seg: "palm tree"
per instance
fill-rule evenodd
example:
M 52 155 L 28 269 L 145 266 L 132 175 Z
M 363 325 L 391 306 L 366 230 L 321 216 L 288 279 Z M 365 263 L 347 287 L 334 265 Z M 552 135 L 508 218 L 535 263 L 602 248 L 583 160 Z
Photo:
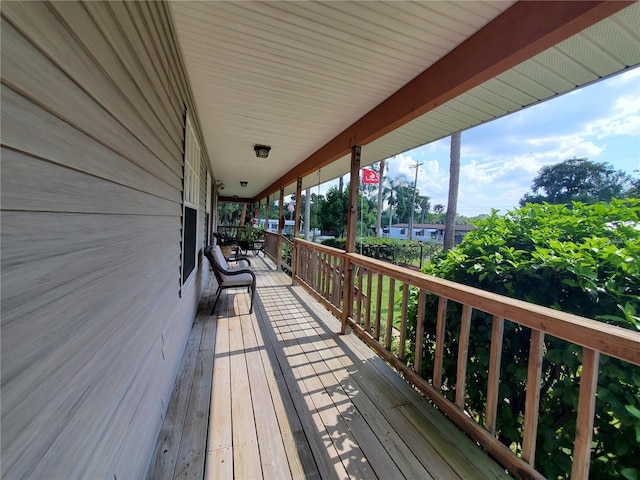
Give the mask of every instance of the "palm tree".
M 450 166 L 450 174 L 447 210 L 445 224 L 444 250 L 445 252 L 454 247 L 455 221 L 457 210 L 457 202 L 459 181 L 460 163 L 460 155 L 461 131 L 452 134 L 451 139 Z
M 376 233 L 378 237 L 382 237 L 381 217 L 382 213 L 383 199 L 383 186 L 384 174 L 385 160 L 381 160 L 379 170 L 377 205 L 376 228 Z
M 387 203 L 389 207 L 389 229 L 391 228 L 393 215 L 393 207 L 398 203 L 397 190 L 399 183 L 398 179 L 389 178 L 389 177 L 384 180 L 386 185 L 383 190 L 383 198 Z
M 429 198 L 428 196 L 418 195 L 416 202 L 420 209 L 421 217 L 421 221 L 420 223 L 424 224 L 425 222 L 425 217 L 426 215 L 429 211 L 431 205 L 430 204 Z

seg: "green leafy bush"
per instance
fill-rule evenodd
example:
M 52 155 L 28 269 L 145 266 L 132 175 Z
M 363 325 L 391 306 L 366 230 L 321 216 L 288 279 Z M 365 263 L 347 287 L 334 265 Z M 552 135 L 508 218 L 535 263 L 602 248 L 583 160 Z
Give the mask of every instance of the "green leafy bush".
M 363 237 L 357 239 L 356 246 L 356 251 L 368 257 L 385 260 L 398 264 L 410 264 L 419 260 L 422 252 L 422 260 L 427 260 L 441 250 L 442 246 L 438 244 L 429 242 L 418 242 L 393 238 L 383 237 Z M 330 238 L 323 241 L 322 244 L 328 246 L 344 250 L 346 245 L 346 238 Z
M 477 222 L 477 230 L 470 232 L 459 246 L 437 257 L 423 269 L 426 273 L 501 294 L 639 331 L 640 325 L 640 199 L 627 199 L 589 205 L 574 203 L 570 205 L 530 204 L 501 216 L 494 212 L 487 218 Z M 640 368 L 602 355 L 600 364 L 591 473 L 592 478 L 640 478 Z M 536 468 L 548 478 L 569 478 L 578 398 L 581 348 L 546 335 L 536 458 Z M 497 425 L 498 439 L 516 452 L 520 452 L 530 330 L 506 321 L 505 326 Z M 483 422 L 492 318 L 481 312 L 475 312 L 472 322 L 467 377 L 467 409 L 477 419 Z M 445 395 L 453 398 L 461 306 L 450 302 L 447 312 L 447 342 L 445 348 Z M 425 321 L 425 347 L 427 353 L 422 371 L 432 371 L 437 298 L 430 298 Z M 409 312 L 411 329 L 415 328 L 416 309 L 415 296 Z

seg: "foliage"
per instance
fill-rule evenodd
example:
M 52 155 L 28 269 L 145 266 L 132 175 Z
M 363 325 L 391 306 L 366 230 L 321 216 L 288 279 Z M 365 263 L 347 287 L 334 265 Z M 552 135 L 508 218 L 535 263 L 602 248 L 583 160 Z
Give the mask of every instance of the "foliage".
M 432 275 L 639 331 L 640 325 L 640 199 L 627 199 L 589 205 L 575 202 L 571 206 L 531 204 L 502 216 L 494 212 L 487 219 L 476 222 L 478 229 L 468 234 L 460 245 L 433 260 L 423 271 Z M 604 355 L 601 359 L 596 409 L 594 447 L 591 469 L 592 478 L 640 478 L 640 369 Z M 568 478 L 570 470 L 570 452 L 574 441 L 581 355 L 582 349 L 546 335 L 536 458 L 536 468 L 548 478 Z M 500 388 L 497 427 L 499 439 L 514 450 L 520 451 L 530 330 L 506 321 L 505 326 Z M 467 407 L 471 416 L 483 420 L 492 318 L 477 311 L 472 321 L 467 372 L 468 397 Z M 460 320 L 460 305 L 450 303 L 447 312 L 447 342 L 445 348 L 445 386 L 451 397 L 456 375 L 456 359 Z M 430 297 L 425 320 L 425 349 L 433 354 L 434 343 L 436 299 Z M 433 371 L 433 357 L 427 353 L 423 371 Z M 411 307 L 411 328 L 415 328 L 416 302 L 415 293 Z
M 398 264 L 418 264 L 421 252 L 423 260 L 429 259 L 442 248 L 437 244 L 428 242 L 426 243 L 382 237 L 363 237 L 356 240 L 356 251 L 368 257 L 385 260 Z M 344 250 L 346 245 L 346 238 L 331 238 L 323 241 L 322 244 L 328 246 Z
M 520 202 L 521 207 L 527 203 L 539 203 L 546 202 L 554 204 L 567 204 L 573 201 L 587 202 L 608 201 L 615 197 L 623 196 L 631 180 L 624 172 L 614 170 L 610 164 L 590 161 L 584 158 L 573 158 L 556 164 L 543 167 L 534 179 L 532 186 L 532 194 L 527 193 Z M 544 194 L 539 194 L 540 190 Z
M 219 225 L 230 226 L 235 226 L 239 224 L 239 222 L 242 210 L 242 204 L 234 202 L 219 202 L 218 207 L 218 219 Z
M 342 192 L 336 187 L 331 187 L 326 194 L 326 198 L 318 203 L 318 225 L 322 230 L 329 231 L 336 231 L 340 236 L 344 236 L 346 231 L 347 219 L 347 214 L 349 202 L 349 187 Z M 375 205 L 373 200 L 365 198 L 359 191 L 358 200 L 359 217 L 358 220 L 357 231 L 368 232 L 371 227 L 375 224 Z
M 241 235 L 241 240 L 254 241 L 264 238 L 264 234 L 265 230 L 264 226 L 262 225 L 253 226 L 250 224 L 242 230 Z
M 347 194 L 339 191 L 338 187 L 332 187 L 327 191 L 325 200 L 319 204 L 318 221 L 319 227 L 323 230 L 332 230 L 343 233 L 345 229 L 347 220 L 348 198 Z
M 631 179 L 630 183 L 630 187 L 625 194 L 626 197 L 639 198 L 640 198 L 640 178 L 634 178 L 636 179 Z M 640 174 L 640 170 L 634 170 L 635 175 L 636 174 Z

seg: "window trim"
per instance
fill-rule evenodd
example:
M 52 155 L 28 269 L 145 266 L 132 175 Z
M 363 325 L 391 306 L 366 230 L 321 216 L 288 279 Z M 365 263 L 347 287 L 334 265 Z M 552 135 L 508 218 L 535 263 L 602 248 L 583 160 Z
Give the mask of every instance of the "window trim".
M 198 234 L 200 226 L 200 207 L 199 203 L 200 185 L 200 170 L 202 149 L 188 111 L 186 113 L 184 146 L 183 169 L 183 194 L 181 228 L 180 271 L 180 295 L 183 291 L 190 283 L 198 269 Z M 185 268 L 186 250 L 191 244 L 187 246 L 186 237 L 186 221 L 187 207 L 195 211 L 195 233 L 193 243 L 193 255 L 195 259 L 194 265 L 190 272 L 185 276 Z

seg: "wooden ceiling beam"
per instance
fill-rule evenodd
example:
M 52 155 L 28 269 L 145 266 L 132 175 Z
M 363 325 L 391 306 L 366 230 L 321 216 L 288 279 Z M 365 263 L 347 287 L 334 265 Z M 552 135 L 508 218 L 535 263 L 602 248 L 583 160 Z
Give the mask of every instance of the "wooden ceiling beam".
M 632 1 L 555 1 L 551 2 L 519 1 L 357 121 L 256 196 L 255 202 L 295 182 L 298 177 L 304 177 L 348 154 L 352 146 L 367 144 L 454 98 L 604 19 L 633 3 Z

